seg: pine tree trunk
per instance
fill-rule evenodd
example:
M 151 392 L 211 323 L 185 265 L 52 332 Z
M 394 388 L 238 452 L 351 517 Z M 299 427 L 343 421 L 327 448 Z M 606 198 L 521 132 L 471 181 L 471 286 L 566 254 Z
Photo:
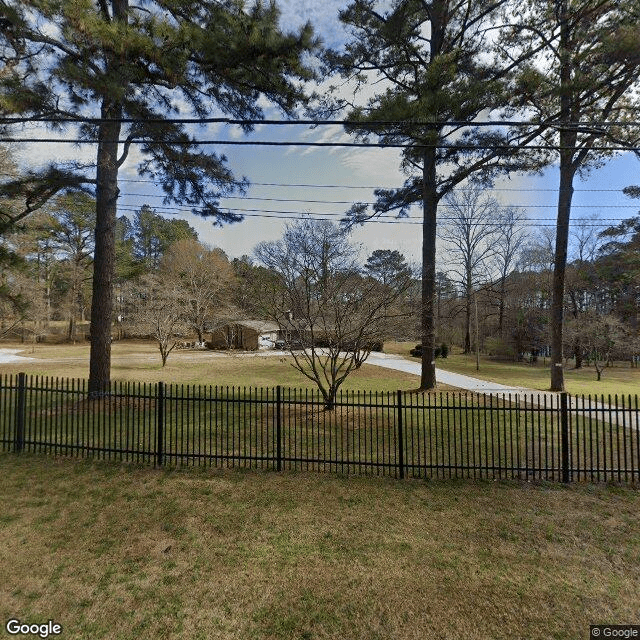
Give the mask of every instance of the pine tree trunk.
M 569 223 L 573 190 L 573 176 L 574 172 L 570 164 L 570 151 L 561 151 L 560 186 L 558 208 L 556 246 L 555 255 L 552 291 L 551 318 L 551 391 L 564 391 L 563 358 L 563 328 L 565 277 L 567 258 Z M 563 136 L 561 132 L 561 146 L 565 146 L 562 141 Z
M 121 130 L 121 123 L 117 120 L 122 117 L 122 104 L 110 97 L 104 97 L 101 106 L 101 117 L 110 122 L 101 122 L 98 128 L 98 145 L 96 179 L 96 218 L 92 299 L 90 326 L 91 343 L 90 352 L 89 394 L 92 398 L 107 393 L 110 381 L 111 336 L 113 308 L 113 283 L 115 272 L 115 236 L 118 190 L 118 141 Z M 111 0 L 113 19 L 126 23 L 128 11 L 128 0 Z M 116 63 L 108 59 L 107 63 L 117 72 Z M 126 83 L 126 79 L 122 77 L 122 84 Z
M 435 127 L 428 131 L 428 139 L 434 146 L 424 147 L 423 158 L 422 193 L 423 208 L 422 285 L 421 331 L 422 335 L 421 390 L 436 388 L 435 345 L 435 318 L 436 270 L 436 231 L 438 202 L 439 200 L 437 178 L 437 150 L 436 146 L 439 135 L 439 130 Z M 429 44 L 431 61 L 435 59 L 442 51 L 446 23 L 445 17 L 449 3 L 445 0 L 435 0 L 430 4 L 431 30 Z M 429 116 L 435 123 L 440 119 L 436 108 Z M 430 87 L 426 86 L 424 90 L 428 92 Z
M 436 179 L 436 150 L 434 146 L 426 149 L 423 158 L 423 226 L 422 269 L 422 311 L 421 315 L 422 349 L 422 360 L 420 390 L 433 389 L 436 385 L 435 358 L 435 300 L 436 266 L 436 226 L 438 201 Z
M 563 322 L 565 277 L 567 258 L 569 224 L 575 169 L 572 165 L 573 152 L 576 142 L 576 130 L 561 129 L 559 134 L 560 150 L 560 181 L 558 203 L 556 242 L 552 288 L 551 321 L 551 391 L 564 391 L 563 358 Z M 567 0 L 560 0 L 560 50 L 561 58 L 560 81 L 561 86 L 560 107 L 560 120 L 567 123 L 571 122 L 571 98 L 570 94 L 571 70 L 568 60 L 569 30 L 567 15 Z
M 93 283 L 90 327 L 91 343 L 90 354 L 89 395 L 98 396 L 107 391 L 110 381 L 111 336 L 113 304 L 113 283 L 115 264 L 115 232 L 118 191 L 118 146 L 117 141 L 120 134 L 121 125 L 117 122 L 102 123 L 99 128 L 99 143 L 97 165 L 96 216 Z M 102 118 L 117 118 L 121 116 L 121 107 L 116 104 L 110 104 L 105 100 L 102 110 Z

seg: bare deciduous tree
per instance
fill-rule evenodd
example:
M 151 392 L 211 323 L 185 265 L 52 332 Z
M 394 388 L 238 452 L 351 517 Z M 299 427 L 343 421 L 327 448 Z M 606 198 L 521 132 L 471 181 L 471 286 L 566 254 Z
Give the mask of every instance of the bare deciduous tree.
M 365 275 L 357 259 L 357 251 L 349 242 L 345 233 L 331 223 L 304 220 L 287 228 L 281 241 L 260 243 L 255 250 L 256 257 L 268 269 L 262 284 L 262 307 L 266 315 L 281 325 L 286 344 L 293 358 L 293 366 L 318 386 L 328 410 L 334 407 L 338 390 L 348 375 L 364 363 L 375 344 L 382 340 L 384 328 L 399 312 L 391 310 L 410 285 L 410 278 L 396 279 L 392 287 Z
M 232 292 L 235 280 L 233 270 L 225 253 L 220 249 L 209 249 L 199 242 L 191 239 L 185 239 L 177 242 L 170 246 L 161 263 L 160 273 L 162 278 L 181 287 L 184 301 L 184 317 L 193 331 L 197 334 L 199 342 L 203 342 L 205 330 L 219 317 L 228 318 Z
M 464 292 L 466 302 L 465 307 L 465 328 L 464 353 L 471 353 L 471 316 L 474 288 L 489 281 L 490 261 L 495 254 L 494 240 L 499 230 L 499 220 L 500 207 L 497 201 L 478 190 L 462 190 L 449 194 L 445 199 L 447 210 L 446 216 L 438 230 L 438 236 L 445 242 L 446 261 L 450 268 L 450 273 L 459 284 Z
M 126 322 L 127 327 L 138 334 L 153 337 L 157 342 L 164 368 L 169 355 L 177 345 L 179 337 L 183 335 L 189 329 L 184 319 L 184 295 L 179 284 L 170 282 L 153 275 L 143 276 L 134 291 L 134 301 L 127 315 Z
M 504 329 L 505 303 L 506 301 L 508 277 L 515 267 L 517 260 L 526 238 L 526 230 L 521 224 L 528 219 L 524 211 L 510 207 L 506 207 L 501 210 L 499 218 L 499 225 L 496 235 L 494 258 L 499 277 L 499 297 L 498 330 L 500 337 L 503 337 Z
M 568 304 L 571 316 L 575 321 L 585 311 L 589 303 L 590 294 L 595 278 L 593 261 L 597 255 L 599 247 L 602 243 L 598 230 L 599 215 L 596 213 L 589 216 L 577 219 L 571 226 L 570 235 L 573 257 L 565 273 L 566 304 Z M 575 369 L 582 368 L 584 350 L 582 345 L 580 332 L 570 331 L 574 341 L 571 346 L 575 361 Z

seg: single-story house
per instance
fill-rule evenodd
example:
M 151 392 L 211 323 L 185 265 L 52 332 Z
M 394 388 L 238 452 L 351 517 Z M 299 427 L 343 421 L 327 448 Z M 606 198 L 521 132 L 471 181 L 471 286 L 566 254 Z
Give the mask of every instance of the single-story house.
M 218 327 L 210 333 L 209 347 L 215 349 L 230 349 L 259 350 L 272 349 L 279 337 L 279 327 L 277 323 L 264 320 L 237 320 Z

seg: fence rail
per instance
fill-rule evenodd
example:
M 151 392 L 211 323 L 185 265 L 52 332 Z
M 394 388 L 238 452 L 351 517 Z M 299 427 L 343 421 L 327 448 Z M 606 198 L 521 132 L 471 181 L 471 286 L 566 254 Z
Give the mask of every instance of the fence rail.
M 638 397 L 570 397 L 566 394 L 494 395 L 478 396 L 470 393 L 346 392 L 340 394 L 333 410 L 326 410 L 318 391 L 305 389 L 204 386 L 115 382 L 101 398 L 91 398 L 85 381 L 22 375 L 0 377 L 0 448 L 4 451 L 25 451 L 109 459 L 161 466 L 199 465 L 272 469 L 295 469 L 404 477 L 460 478 L 509 478 L 569 481 L 608 481 L 636 483 L 640 481 L 640 446 Z

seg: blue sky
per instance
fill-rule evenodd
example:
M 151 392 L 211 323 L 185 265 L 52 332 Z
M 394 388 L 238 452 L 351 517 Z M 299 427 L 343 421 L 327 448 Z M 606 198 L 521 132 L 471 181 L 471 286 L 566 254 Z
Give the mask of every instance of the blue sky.
M 232 257 L 251 253 L 253 247 L 261 240 L 276 240 L 281 236 L 286 220 L 271 216 L 294 217 L 289 212 L 295 211 L 338 220 L 353 201 L 373 201 L 372 187 L 395 187 L 401 185 L 404 177 L 399 170 L 399 157 L 396 151 L 375 149 L 356 150 L 346 149 L 331 150 L 316 148 L 311 151 L 301 148 L 234 147 L 227 150 L 231 165 L 238 175 L 246 175 L 253 182 L 247 197 L 294 200 L 290 202 L 254 200 L 227 200 L 222 203 L 230 207 L 260 210 L 246 213 L 245 222 L 215 228 L 211 222 L 188 215 L 183 215 L 199 233 L 201 240 L 221 248 Z M 640 205 L 622 194 L 622 189 L 631 184 L 640 184 L 640 162 L 631 154 L 625 154 L 611 160 L 604 167 L 592 171 L 587 181 L 576 179 L 572 219 L 589 216 L 595 213 L 614 224 L 615 220 L 635 215 Z M 498 180 L 492 193 L 501 203 L 526 207 L 527 214 L 533 224 L 555 225 L 558 178 L 558 166 L 549 166 L 543 176 L 515 176 Z M 363 252 L 367 255 L 376 249 L 397 249 L 414 262 L 419 262 L 421 249 L 420 209 L 416 206 L 411 214 L 413 220 L 391 224 L 371 222 L 353 232 L 353 240 L 363 245 Z M 160 197 L 124 195 L 121 202 L 122 208 L 139 206 L 147 202 L 162 211 Z M 140 186 L 143 193 L 154 195 L 145 184 L 123 183 L 120 189 L 126 194 L 133 194 Z M 268 186 L 263 183 L 322 185 L 342 185 L 358 188 L 322 187 L 284 187 Z M 257 132 L 256 137 L 267 139 L 267 132 Z M 528 230 L 533 236 L 539 229 L 532 225 Z M 328 204 L 308 202 L 315 200 L 336 202 Z
M 222 248 L 231 258 L 251 253 L 253 248 L 261 240 L 275 240 L 281 236 L 286 221 L 280 217 L 295 217 L 290 212 L 302 212 L 337 220 L 354 201 L 373 201 L 373 187 L 398 187 L 406 178 L 399 170 L 399 152 L 388 149 L 340 149 L 288 147 L 229 146 L 215 150 L 228 156 L 230 166 L 238 176 L 245 176 L 253 183 L 247 195 L 251 199 L 222 201 L 224 207 L 260 210 L 246 213 L 245 222 L 216 228 L 209 221 L 174 211 L 174 215 L 186 218 L 205 243 Z M 586 182 L 576 178 L 573 219 L 597 212 L 603 218 L 617 219 L 634 216 L 640 206 L 622 194 L 622 189 L 631 184 L 640 184 L 640 162 L 630 153 L 610 160 L 604 167 L 593 171 Z M 557 166 L 550 166 L 542 176 L 516 176 L 498 181 L 493 193 L 502 203 L 527 207 L 528 217 L 537 224 L 554 225 L 558 180 Z M 362 244 L 364 256 L 376 249 L 398 249 L 414 262 L 419 262 L 421 250 L 419 211 L 416 207 L 413 222 L 389 223 L 372 222 L 353 232 L 353 240 Z M 284 29 L 296 28 L 309 19 L 326 45 L 339 46 L 345 35 L 336 14 L 348 4 L 342 1 L 280 0 Z M 136 151 L 132 150 L 131 156 L 121 173 L 120 213 L 128 213 L 146 203 L 164 214 L 160 190 L 148 182 L 136 182 Z M 258 126 L 252 138 L 265 140 L 349 140 L 340 127 L 320 128 L 311 131 L 305 127 L 274 127 Z M 74 149 L 68 145 L 47 146 L 47 153 L 63 157 L 90 157 L 96 151 L 89 147 Z M 206 135 L 219 139 L 239 138 L 243 135 L 238 128 L 217 126 L 208 128 Z M 343 185 L 343 187 L 302 187 L 268 186 L 264 183 L 323 185 Z M 278 117 L 278 113 L 269 111 L 269 117 Z M 530 227 L 531 234 L 536 234 L 536 227 Z M 333 201 L 325 204 L 312 200 Z
M 355 149 L 231 147 L 224 150 L 236 172 L 247 176 L 254 184 L 248 193 L 250 197 L 348 202 L 373 200 L 372 186 L 395 187 L 400 186 L 406 177 L 399 171 L 399 152 L 387 149 Z M 587 181 L 576 179 L 573 218 L 586 217 L 596 212 L 603 218 L 618 219 L 634 215 L 640 206 L 622 194 L 622 189 L 630 184 L 640 184 L 640 162 L 631 154 L 623 154 L 591 173 Z M 493 193 L 504 204 L 527 206 L 527 215 L 537 224 L 555 225 L 558 179 L 558 167 L 552 165 L 540 176 L 516 176 L 499 180 Z M 281 236 L 285 221 L 274 218 L 248 217 L 244 222 L 222 228 L 212 228 L 209 222 L 189 218 L 203 240 L 224 249 L 231 257 L 249 253 L 259 240 L 275 240 Z M 282 23 L 285 28 L 296 28 L 309 19 L 326 45 L 338 47 L 346 33 L 338 21 L 338 11 L 349 3 L 338 0 L 278 0 L 282 13 Z M 419 263 L 421 252 L 421 228 L 419 224 L 398 223 L 388 224 L 372 222 L 352 233 L 354 241 L 362 243 L 365 256 L 378 248 L 398 249 L 414 262 Z M 337 219 L 348 208 L 349 204 L 322 204 L 306 202 L 247 201 L 227 201 L 243 208 L 307 212 Z M 348 139 L 338 127 L 311 132 L 299 127 L 276 130 L 259 129 L 253 136 L 257 139 Z M 345 185 L 358 189 L 262 186 L 258 183 Z M 529 227 L 530 234 L 535 234 L 539 228 Z M 416 207 L 412 215 L 418 217 L 420 212 Z

